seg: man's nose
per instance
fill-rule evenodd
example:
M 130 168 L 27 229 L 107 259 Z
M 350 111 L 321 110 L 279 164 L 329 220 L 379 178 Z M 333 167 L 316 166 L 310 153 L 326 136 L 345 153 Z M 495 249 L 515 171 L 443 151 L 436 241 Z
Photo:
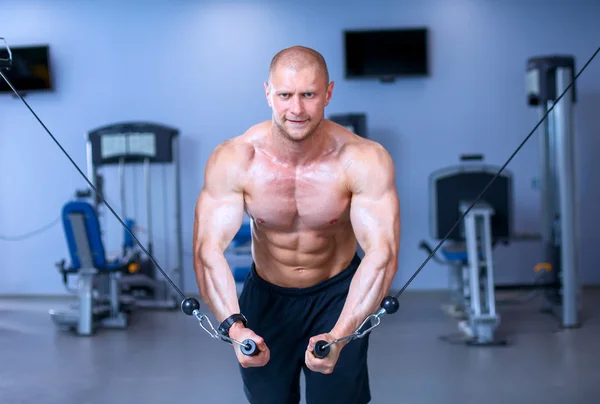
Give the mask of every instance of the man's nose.
M 296 115 L 301 115 L 304 111 L 304 107 L 302 101 L 300 100 L 300 96 L 296 95 L 292 98 L 291 108 L 291 112 Z

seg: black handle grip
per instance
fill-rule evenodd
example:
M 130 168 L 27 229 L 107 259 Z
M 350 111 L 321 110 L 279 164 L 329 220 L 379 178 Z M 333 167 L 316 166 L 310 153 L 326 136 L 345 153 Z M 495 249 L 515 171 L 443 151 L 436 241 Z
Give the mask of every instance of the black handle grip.
M 200 306 L 200 304 L 197 299 L 193 298 L 187 298 L 182 301 L 181 306 L 181 310 L 187 315 L 193 315 L 193 314 L 195 310 L 199 310 Z
M 249 339 L 247 339 L 243 341 L 244 346 L 241 346 L 240 349 L 243 354 L 249 356 L 253 356 L 258 355 L 259 351 L 256 344 L 253 340 Z
M 313 352 L 315 356 L 319 358 L 323 358 L 327 356 L 330 351 L 330 346 L 325 346 L 329 343 L 328 342 L 323 340 L 320 340 L 315 344 Z

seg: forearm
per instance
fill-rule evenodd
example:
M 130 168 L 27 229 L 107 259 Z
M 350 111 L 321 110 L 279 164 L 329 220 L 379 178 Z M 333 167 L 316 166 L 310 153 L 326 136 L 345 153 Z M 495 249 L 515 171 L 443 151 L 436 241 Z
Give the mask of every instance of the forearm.
M 351 282 L 346 302 L 338 320 L 331 333 L 336 339 L 351 334 L 359 327 L 366 317 L 375 312 L 379 309 L 381 302 L 388 292 L 397 268 L 397 263 L 395 255 L 390 251 L 376 250 L 365 255 Z
M 235 281 L 228 263 L 222 251 L 215 248 L 206 248 L 196 252 L 194 263 L 196 277 L 201 296 L 210 310 L 216 318 L 218 322 L 221 322 L 232 314 L 240 312 Z

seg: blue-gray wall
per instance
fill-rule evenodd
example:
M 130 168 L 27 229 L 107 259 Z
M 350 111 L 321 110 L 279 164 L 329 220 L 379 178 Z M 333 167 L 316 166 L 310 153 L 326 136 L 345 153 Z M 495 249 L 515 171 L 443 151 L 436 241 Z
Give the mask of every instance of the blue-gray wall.
M 187 291 L 196 292 L 190 252 L 193 210 L 208 155 L 218 143 L 245 130 L 249 125 L 270 117 L 262 86 L 271 56 L 283 47 L 301 43 L 323 52 L 337 86 L 328 113 L 366 112 L 370 137 L 382 143 L 394 157 L 403 216 L 402 245 L 396 286 L 400 286 L 426 257 L 417 247 L 419 240 L 429 237 L 427 179 L 431 171 L 456 162 L 460 153 L 484 153 L 488 163 L 501 165 L 536 123 L 539 114 L 526 106 L 524 64 L 529 56 L 565 52 L 576 56 L 579 69 L 600 44 L 600 3 L 591 1 L 474 0 L 404 1 L 224 1 L 27 1 L 5 0 L 0 3 L 0 33 L 12 46 L 45 43 L 50 45 L 56 92 L 30 95 L 26 99 L 77 162 L 85 169 L 84 131 L 120 120 L 149 120 L 174 125 L 182 131 L 182 189 Z M 0 235 L 8 236 L 26 233 L 56 219 L 64 202 L 79 188 L 86 187 L 83 180 L 20 101 L 9 95 L 0 95 Z M 428 79 L 412 79 L 384 85 L 376 81 L 344 81 L 343 72 L 342 30 L 346 29 L 423 26 L 430 27 L 432 74 Z M 584 283 L 600 283 L 595 256 L 600 236 L 597 200 L 600 196 L 600 118 L 600 60 L 595 60 L 578 81 L 579 100 L 575 118 L 578 178 L 578 204 L 581 215 L 580 256 Z M 0 293 L 47 294 L 64 293 L 54 263 L 67 255 L 61 227 L 57 225 L 40 235 L 17 242 L 0 241 Z M 534 136 L 508 168 L 515 175 L 516 221 L 518 231 L 536 232 L 538 223 L 538 191 L 530 186 L 538 170 L 537 140 Z M 497 283 L 530 282 L 540 249 L 534 242 L 498 249 Z M 446 271 L 431 261 L 412 285 L 419 289 L 446 287 Z M 129 178 L 129 185 L 142 192 L 141 172 Z M 103 220 L 108 232 L 120 229 L 114 217 Z M 162 193 L 156 188 L 155 211 L 161 211 Z M 157 255 L 166 267 L 169 259 L 160 246 Z M 156 232 L 168 224 L 157 214 Z M 109 200 L 119 206 L 113 183 Z M 107 244 L 114 251 L 120 240 L 116 237 Z M 157 233 L 158 245 L 169 241 Z

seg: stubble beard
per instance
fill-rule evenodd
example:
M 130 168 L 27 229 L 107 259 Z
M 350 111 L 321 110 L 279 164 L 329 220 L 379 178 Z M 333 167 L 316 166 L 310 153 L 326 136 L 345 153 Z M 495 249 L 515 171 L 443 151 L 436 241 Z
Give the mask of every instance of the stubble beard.
M 317 131 L 319 127 L 321 122 L 319 122 L 315 125 L 309 128 L 302 138 L 298 138 L 293 136 L 287 132 L 283 125 L 278 122 L 274 122 L 277 128 L 278 133 L 282 136 L 288 141 L 294 144 L 299 144 L 304 143 L 310 140 L 314 135 Z

